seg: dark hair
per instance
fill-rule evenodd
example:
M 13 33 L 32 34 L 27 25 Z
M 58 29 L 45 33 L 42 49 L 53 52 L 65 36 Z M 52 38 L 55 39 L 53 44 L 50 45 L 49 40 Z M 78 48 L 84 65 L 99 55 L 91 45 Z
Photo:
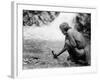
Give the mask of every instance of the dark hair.
M 67 31 L 67 30 L 71 28 L 68 24 L 67 22 L 62 22 L 64 23 L 60 24 L 60 29 L 63 30 Z

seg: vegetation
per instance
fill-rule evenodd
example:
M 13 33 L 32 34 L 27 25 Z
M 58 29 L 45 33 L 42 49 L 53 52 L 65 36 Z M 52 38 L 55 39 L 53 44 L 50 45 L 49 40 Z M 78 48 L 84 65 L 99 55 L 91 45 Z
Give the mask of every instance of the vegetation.
M 76 29 L 82 33 L 83 33 L 84 36 L 90 40 L 91 38 L 91 14 L 87 13 L 78 13 L 75 19 L 74 18 L 75 27 Z
M 39 11 L 27 10 L 23 10 L 23 26 L 30 26 L 34 25 L 39 27 L 43 25 L 46 25 L 52 22 L 59 14 L 59 12 L 47 11 Z

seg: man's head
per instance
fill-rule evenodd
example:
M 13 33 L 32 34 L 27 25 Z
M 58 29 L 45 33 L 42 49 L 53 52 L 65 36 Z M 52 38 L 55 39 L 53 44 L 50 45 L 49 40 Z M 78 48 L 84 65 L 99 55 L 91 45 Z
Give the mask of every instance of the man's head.
M 66 35 L 68 30 L 71 28 L 68 24 L 69 23 L 63 22 L 60 26 L 60 28 L 63 34 Z

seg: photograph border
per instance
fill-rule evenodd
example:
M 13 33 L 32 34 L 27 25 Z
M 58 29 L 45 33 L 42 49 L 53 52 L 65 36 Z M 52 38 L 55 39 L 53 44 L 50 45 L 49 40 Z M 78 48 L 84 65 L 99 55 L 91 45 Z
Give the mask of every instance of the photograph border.
M 89 11 L 90 12 L 92 16 L 94 16 L 92 21 L 90 22 L 92 23 L 91 27 L 91 53 L 93 52 L 94 53 L 95 51 L 96 50 L 92 51 L 93 48 L 92 43 L 94 44 L 94 42 L 92 42 L 93 41 L 93 36 L 96 36 L 92 34 L 92 32 L 94 32 L 95 31 L 93 27 L 94 26 L 96 25 L 96 8 L 79 7 L 66 6 L 52 5 L 46 5 L 26 3 L 12 2 L 11 8 L 13 9 L 11 11 L 12 15 L 12 19 L 11 17 L 12 21 L 11 22 L 12 28 L 11 33 L 12 33 L 11 37 L 12 35 L 12 48 L 11 52 L 12 50 L 11 56 L 12 60 L 11 61 L 11 75 L 13 78 L 22 77 L 31 77 L 38 76 L 38 77 L 42 75 L 44 75 L 44 76 L 48 74 L 45 72 L 49 72 L 48 75 L 50 74 L 51 75 L 58 75 L 62 74 L 66 75 L 66 73 L 68 74 L 72 73 L 70 74 L 75 73 L 88 73 L 95 72 L 97 71 L 96 62 L 97 61 L 96 58 L 96 54 L 94 55 L 93 53 L 93 58 L 91 59 L 95 59 L 94 62 L 93 66 L 92 64 L 91 67 L 82 67 L 79 69 L 78 69 L 74 67 L 69 68 L 69 66 L 67 69 L 63 68 L 54 68 L 50 69 L 52 68 L 48 69 L 34 69 L 33 71 L 31 70 L 30 70 L 26 71 L 28 70 L 23 71 L 22 68 L 22 66 L 20 62 L 22 62 L 22 56 L 18 54 L 23 50 L 18 49 L 20 48 L 22 44 L 20 43 L 23 43 L 18 40 L 20 39 L 19 36 L 20 34 L 22 29 L 20 30 L 18 26 L 19 25 L 18 22 L 22 20 L 19 20 L 19 15 L 18 11 L 19 5 L 23 6 L 23 5 L 27 6 L 29 5 L 39 7 L 39 6 L 50 7 L 48 8 L 54 7 L 63 9 L 67 10 L 66 9 L 73 9 L 73 8 L 75 9 L 74 12 L 75 12 L 76 9 L 77 14 L 78 13 L 81 11 L 77 12 L 77 9 L 80 10 L 82 9 L 87 10 L 86 12 L 88 13 L 88 9 Z M 68 10 L 69 12 L 70 14 L 71 12 L 69 10 Z M 84 69 L 87 69 L 87 71 L 85 70 L 84 72 Z M 83 71 L 79 71 L 81 70 L 83 69 Z M 35 74 L 35 72 L 36 72 L 38 73 Z M 23 7 L 22 9 L 24 9 Z M 60 12 L 62 12 L 61 10 Z M 21 23 L 20 25 L 22 25 Z M 21 35 L 20 37 L 22 37 Z M 53 10 L 54 12 L 54 9 Z M 72 68 L 74 69 L 71 69 Z M 28 75 L 29 74 L 31 75 Z M 34 76 L 33 75 L 34 73 Z

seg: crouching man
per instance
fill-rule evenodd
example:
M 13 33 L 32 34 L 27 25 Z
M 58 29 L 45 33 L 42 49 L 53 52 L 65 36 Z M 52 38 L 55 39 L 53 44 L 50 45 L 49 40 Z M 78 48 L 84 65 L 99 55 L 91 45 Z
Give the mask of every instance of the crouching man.
M 67 50 L 69 54 L 69 60 L 73 61 L 77 63 L 79 63 L 85 65 L 90 65 L 90 46 L 87 42 L 82 34 L 75 29 L 70 27 L 66 22 L 65 22 L 61 24 L 60 27 L 61 31 L 65 36 L 65 44 L 63 48 L 58 54 L 54 54 L 54 58 L 56 58 L 60 55 Z

